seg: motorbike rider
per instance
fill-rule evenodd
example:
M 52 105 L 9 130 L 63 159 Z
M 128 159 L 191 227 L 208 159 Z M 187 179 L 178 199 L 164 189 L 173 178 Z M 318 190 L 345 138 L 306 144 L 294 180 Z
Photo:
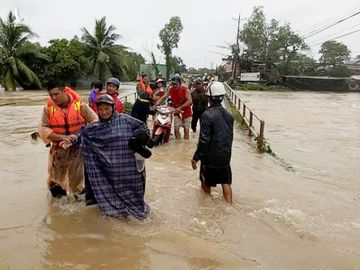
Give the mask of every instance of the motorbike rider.
M 171 85 L 165 95 L 160 98 L 155 104 L 155 106 L 161 105 L 163 101 L 170 96 L 174 107 L 175 107 L 176 112 L 174 115 L 174 131 L 176 139 L 181 139 L 180 131 L 180 127 L 184 127 L 184 139 L 187 140 L 189 139 L 189 131 L 191 123 L 192 116 L 192 112 L 191 108 L 192 100 L 191 96 L 190 91 L 186 86 L 182 84 L 181 76 L 179 74 L 175 74 L 171 79 Z
M 153 98 L 156 102 L 157 101 L 165 94 L 165 88 L 164 86 L 165 80 L 161 78 L 159 78 L 155 83 L 155 88 L 153 92 Z

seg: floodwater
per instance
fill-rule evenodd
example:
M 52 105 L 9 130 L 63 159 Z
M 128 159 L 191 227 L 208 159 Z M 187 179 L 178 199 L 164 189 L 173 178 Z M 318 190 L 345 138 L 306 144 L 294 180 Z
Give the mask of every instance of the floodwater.
M 29 135 L 36 129 L 46 97 L 46 92 L 0 93 L 0 104 L 9 103 L 0 107 L 0 215 L 0 269 L 185 269 L 360 269 L 360 139 L 360 93 L 327 93 L 297 92 L 285 93 L 251 92 L 242 93 L 244 98 L 266 122 L 265 135 L 277 157 L 257 153 L 254 144 L 241 129 L 235 128 L 232 161 L 234 204 L 231 208 L 224 203 L 220 187 L 213 189 L 212 196 L 207 196 L 199 190 L 198 172 L 191 169 L 190 161 L 196 146 L 198 133 L 192 134 L 190 142 L 171 140 L 169 144 L 153 149 L 153 155 L 147 162 L 147 188 L 145 197 L 152 210 L 150 217 L 146 221 L 120 220 L 103 217 L 96 206 L 87 207 L 71 198 L 53 202 L 49 197 L 46 187 L 46 169 L 48 149 L 41 143 L 32 142 Z M 134 89 L 134 85 L 124 85 L 122 91 L 127 93 Z

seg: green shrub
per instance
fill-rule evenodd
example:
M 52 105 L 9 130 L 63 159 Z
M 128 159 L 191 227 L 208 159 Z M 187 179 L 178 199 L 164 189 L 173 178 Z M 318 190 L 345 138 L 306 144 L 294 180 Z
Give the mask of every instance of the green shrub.
M 270 86 L 260 83 L 252 83 L 248 84 L 241 84 L 236 87 L 236 90 L 251 91 L 291 91 L 291 89 L 287 87 L 280 85 L 268 85 Z
M 124 112 L 127 114 L 130 114 L 132 110 L 133 104 L 133 103 L 128 102 L 124 102 L 123 104 L 124 108 Z

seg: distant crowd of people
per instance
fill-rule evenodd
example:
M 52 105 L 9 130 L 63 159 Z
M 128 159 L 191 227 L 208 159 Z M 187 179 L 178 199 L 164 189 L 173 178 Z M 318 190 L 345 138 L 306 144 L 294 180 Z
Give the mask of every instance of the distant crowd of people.
M 191 160 L 191 167 L 196 170 L 198 161 L 200 161 L 200 178 L 202 190 L 210 194 L 212 187 L 221 183 L 225 200 L 232 204 L 232 176 L 230 164 L 233 135 L 233 116 L 221 105 L 225 94 L 224 85 L 207 76 L 190 79 L 187 86 L 180 75 L 176 74 L 170 79 L 168 87 L 166 81 L 160 74 L 151 85 L 147 74 L 141 74 L 136 85 L 137 96 L 130 114 L 124 113 L 124 107 L 119 97 L 120 80 L 116 78 L 106 79 L 105 88 L 101 81 L 92 81 L 88 102 L 84 102 L 75 91 L 59 82 L 49 82 L 48 87 L 49 98 L 43 110 L 39 133 L 44 143 L 51 145 L 49 154 L 48 171 L 48 187 L 52 196 L 58 198 L 73 193 L 77 198 L 84 193 L 86 205 L 98 204 L 103 214 L 114 217 L 134 217 L 141 220 L 148 216 L 150 209 L 144 198 L 146 182 L 145 167 L 145 159 L 151 156 L 150 149 L 156 144 L 147 125 L 149 115 L 153 115 L 159 106 L 166 104 L 173 108 L 174 118 L 174 134 L 176 139 L 181 139 L 180 128 L 183 128 L 183 139 L 189 140 L 189 130 L 196 131 L 200 119 L 200 130 L 197 148 Z

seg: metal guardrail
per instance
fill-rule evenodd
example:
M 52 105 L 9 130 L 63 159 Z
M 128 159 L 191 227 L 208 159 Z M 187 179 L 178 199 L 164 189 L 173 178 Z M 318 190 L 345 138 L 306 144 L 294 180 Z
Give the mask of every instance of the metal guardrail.
M 265 123 L 248 105 L 227 83 L 224 83 L 227 94 L 228 97 L 234 106 L 238 111 L 242 117 L 249 129 L 249 131 L 248 135 L 251 136 L 255 136 L 255 137 L 257 141 L 257 146 L 259 150 L 263 149 L 264 143 L 265 145 L 264 133 Z M 258 132 L 255 128 L 254 121 L 258 120 L 259 125 Z
M 128 97 L 130 96 L 134 96 L 134 102 L 136 101 L 137 97 L 137 93 L 135 90 L 135 92 L 128 94 L 124 96 L 120 96 L 119 99 L 125 102 L 128 102 Z

